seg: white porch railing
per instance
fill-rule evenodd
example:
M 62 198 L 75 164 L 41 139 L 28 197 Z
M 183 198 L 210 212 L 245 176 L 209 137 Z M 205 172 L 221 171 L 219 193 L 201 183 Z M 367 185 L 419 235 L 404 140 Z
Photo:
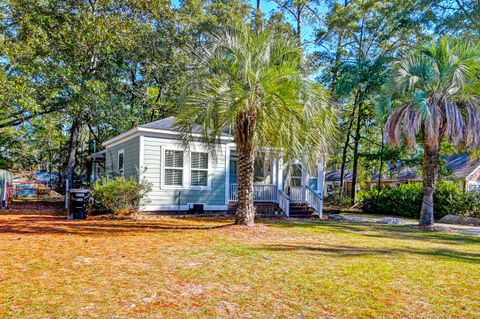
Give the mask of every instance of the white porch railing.
M 286 217 L 289 217 L 290 199 L 283 191 L 279 190 L 278 191 L 278 205 L 280 209 L 284 212 Z
M 301 203 L 305 202 L 304 195 L 305 190 L 304 192 L 305 187 L 301 186 L 290 186 L 289 189 L 289 196 L 292 203 Z
M 236 184 L 230 184 L 229 191 L 229 200 L 232 201 L 238 201 L 238 185 Z
M 290 187 L 290 197 L 282 191 L 277 189 L 277 185 L 271 184 L 267 185 L 253 185 L 253 197 L 255 202 L 277 202 L 280 208 L 284 212 L 286 217 L 289 217 L 289 213 L 290 203 L 307 203 L 322 217 L 323 197 L 308 186 L 300 186 Z M 230 192 L 229 197 L 229 201 L 238 201 L 238 184 L 231 184 L 229 188 Z
M 321 218 L 323 213 L 323 199 L 321 195 L 316 192 L 308 186 L 306 186 L 305 189 L 306 190 L 305 195 L 305 202 L 306 202 L 313 208 L 314 208 L 319 215 L 319 218 Z
M 277 202 L 278 199 L 277 194 L 277 185 L 271 184 L 267 184 L 263 185 L 259 184 L 253 186 L 253 195 L 254 201 L 267 202 Z M 238 201 L 238 184 L 230 184 L 230 188 L 229 201 Z

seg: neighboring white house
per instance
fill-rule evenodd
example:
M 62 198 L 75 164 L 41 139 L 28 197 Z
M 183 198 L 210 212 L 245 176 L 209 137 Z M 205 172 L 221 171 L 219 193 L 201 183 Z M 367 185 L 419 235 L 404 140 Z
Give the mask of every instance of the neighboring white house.
M 94 159 L 94 178 L 100 178 L 105 170 L 105 178 L 113 178 L 120 175 L 128 177 L 135 176 L 140 180 L 145 179 L 152 184 L 152 190 L 149 194 L 150 203 L 142 209 L 145 211 L 186 211 L 193 208 L 209 211 L 226 211 L 237 201 L 237 176 L 238 158 L 233 136 L 224 133 L 212 152 L 207 149 L 205 144 L 199 141 L 192 141 L 186 149 L 182 143 L 180 134 L 175 128 L 175 117 L 169 117 L 164 119 L 136 127 L 103 143 L 105 150 L 92 155 Z M 278 210 L 288 216 L 291 204 L 302 205 L 322 215 L 322 196 L 324 177 L 323 161 L 319 161 L 312 170 L 298 162 L 284 163 L 282 159 L 267 152 L 259 152 L 255 164 L 254 200 L 258 203 L 270 203 L 277 206 Z

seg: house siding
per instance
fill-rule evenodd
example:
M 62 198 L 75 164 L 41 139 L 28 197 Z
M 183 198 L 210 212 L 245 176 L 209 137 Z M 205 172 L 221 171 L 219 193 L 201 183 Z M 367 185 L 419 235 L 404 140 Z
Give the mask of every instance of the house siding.
M 184 185 L 184 188 L 174 189 L 162 186 L 163 171 L 162 170 L 162 160 L 163 150 L 168 149 L 184 150 L 179 141 L 162 137 L 144 136 L 143 138 L 144 152 L 143 156 L 144 162 L 142 166 L 142 177 L 151 183 L 152 189 L 149 195 L 150 201 L 144 210 L 149 211 L 172 210 L 181 210 L 188 209 L 188 204 L 199 203 L 204 204 L 206 209 L 213 206 L 217 209 L 225 208 L 225 195 L 226 145 L 218 145 L 217 150 L 213 153 L 209 153 L 209 174 L 211 183 L 209 189 L 190 189 L 189 185 Z M 190 168 L 186 164 L 187 168 L 184 170 L 184 179 L 188 177 L 185 174 L 190 174 Z M 202 148 L 196 143 L 196 147 L 192 142 L 191 149 L 198 148 Z M 187 159 L 189 152 L 185 151 L 184 155 Z
M 139 166 L 139 156 L 140 148 L 139 137 L 135 137 L 130 139 L 123 142 L 117 144 L 113 146 L 107 147 L 106 152 L 106 161 L 105 163 L 106 175 L 108 179 L 118 176 L 118 152 L 123 149 L 124 151 L 124 176 L 127 177 L 138 176 Z

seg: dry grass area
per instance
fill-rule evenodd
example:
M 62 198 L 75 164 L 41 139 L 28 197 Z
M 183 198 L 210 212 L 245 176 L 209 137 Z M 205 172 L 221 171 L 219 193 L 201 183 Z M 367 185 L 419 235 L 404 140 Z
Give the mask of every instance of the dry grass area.
M 0 318 L 437 318 L 480 318 L 480 237 L 474 237 L 418 231 L 410 227 L 295 221 L 263 221 L 251 229 L 233 226 L 228 219 L 166 219 L 135 221 L 131 220 L 106 220 L 68 221 L 59 216 L 0 215 Z

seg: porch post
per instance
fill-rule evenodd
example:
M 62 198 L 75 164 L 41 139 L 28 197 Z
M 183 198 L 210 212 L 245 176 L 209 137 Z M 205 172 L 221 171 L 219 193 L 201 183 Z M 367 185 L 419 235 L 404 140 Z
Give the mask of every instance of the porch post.
M 230 144 L 226 144 L 225 157 L 225 205 L 229 205 L 230 193 Z
M 318 174 L 317 179 L 317 191 L 321 197 L 322 200 L 319 213 L 319 217 L 322 218 L 323 214 L 323 203 L 324 195 L 325 175 L 325 156 L 322 156 L 319 160 L 317 164 L 317 170 Z
M 278 181 L 277 170 L 278 160 L 279 159 L 275 158 L 272 160 L 271 169 L 272 184 L 277 185 Z
M 324 159 L 322 158 L 318 160 L 317 166 L 317 170 L 318 174 L 317 179 L 317 192 L 321 194 L 322 198 L 324 197 L 324 193 L 325 175 L 325 166 Z
M 309 171 L 308 167 L 302 164 L 302 201 L 305 202 L 306 200 L 306 187 L 308 186 L 309 176 Z
M 283 191 L 284 186 L 283 175 L 283 159 L 280 157 L 277 162 L 278 169 L 277 170 L 277 186 L 278 190 Z

